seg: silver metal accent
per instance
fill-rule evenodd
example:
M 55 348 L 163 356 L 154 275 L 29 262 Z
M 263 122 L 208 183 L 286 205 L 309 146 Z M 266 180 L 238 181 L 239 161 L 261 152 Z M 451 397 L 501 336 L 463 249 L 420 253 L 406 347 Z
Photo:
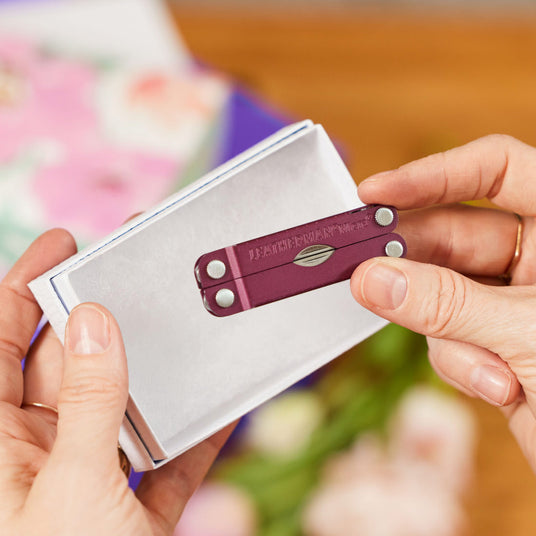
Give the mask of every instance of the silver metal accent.
M 398 241 L 394 240 L 389 242 L 388 242 L 385 247 L 385 252 L 387 256 L 396 258 L 402 256 L 404 252 L 404 250 L 403 245 Z
M 385 207 L 381 207 L 376 210 L 375 215 L 375 220 L 378 224 L 378 225 L 386 227 L 392 223 L 394 219 L 394 214 L 392 210 Z
M 293 262 L 299 266 L 308 267 L 318 266 L 328 260 L 333 254 L 335 250 L 333 247 L 324 245 L 312 245 L 314 246 L 309 246 L 298 253 Z
M 215 279 L 221 279 L 225 275 L 226 271 L 226 265 L 222 261 L 218 260 L 213 260 L 208 263 L 206 269 L 207 273 L 210 278 Z
M 215 300 L 218 305 L 222 308 L 226 308 L 230 307 L 234 304 L 235 298 L 234 293 L 229 289 L 220 289 L 215 296 Z

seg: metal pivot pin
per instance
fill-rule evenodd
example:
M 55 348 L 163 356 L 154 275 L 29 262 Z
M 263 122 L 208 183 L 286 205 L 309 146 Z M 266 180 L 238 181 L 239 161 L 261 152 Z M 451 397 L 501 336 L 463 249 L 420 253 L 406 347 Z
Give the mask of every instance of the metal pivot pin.
M 229 289 L 220 289 L 215 296 L 215 300 L 218 306 L 225 308 L 231 307 L 234 303 L 235 299 L 235 294 Z
M 376 221 L 380 226 L 385 227 L 390 225 L 394 221 L 394 216 L 393 211 L 386 207 L 382 207 L 377 209 L 374 216 Z
M 387 256 L 397 258 L 402 256 L 404 252 L 404 248 L 400 241 L 395 240 L 391 240 L 393 241 L 388 242 L 385 247 L 385 252 Z
M 225 275 L 226 271 L 226 265 L 222 261 L 218 260 L 211 260 L 208 264 L 206 269 L 207 273 L 211 279 L 221 279 Z

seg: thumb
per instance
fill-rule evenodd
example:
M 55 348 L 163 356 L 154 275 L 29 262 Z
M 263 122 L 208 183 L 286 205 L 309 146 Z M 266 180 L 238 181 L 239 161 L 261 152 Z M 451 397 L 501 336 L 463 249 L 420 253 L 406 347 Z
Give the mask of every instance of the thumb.
M 128 378 L 125 352 L 119 328 L 113 316 L 101 305 L 86 303 L 76 307 L 70 314 L 66 328 L 63 377 L 58 399 L 58 410 L 59 414 L 55 447 L 61 454 L 62 458 L 69 457 L 84 459 L 85 465 L 110 467 L 110 463 L 117 467 L 117 446 L 120 425 L 123 419 L 126 407 L 128 394 Z
M 527 333 L 531 333 L 527 324 L 533 317 L 535 295 L 532 287 L 497 287 L 480 284 L 449 269 L 402 259 L 386 258 L 377 258 L 364 263 L 357 268 L 352 276 L 351 287 L 355 299 L 366 308 L 387 319 L 419 333 L 439 339 L 445 338 L 470 343 L 490 350 L 509 362 L 513 369 L 517 359 L 536 354 L 536 348 L 528 348 L 533 343 L 518 334 L 524 332 L 523 326 L 527 326 Z

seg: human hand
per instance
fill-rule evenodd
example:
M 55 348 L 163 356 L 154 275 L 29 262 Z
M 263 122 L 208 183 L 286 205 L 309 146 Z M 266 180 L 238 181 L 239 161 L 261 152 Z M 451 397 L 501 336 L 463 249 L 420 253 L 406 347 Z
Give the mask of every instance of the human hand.
M 536 316 L 536 187 L 536 149 L 507 136 L 494 135 L 480 139 L 461 147 L 407 164 L 398 169 L 373 176 L 359 186 L 359 195 L 365 203 L 391 204 L 400 209 L 419 209 L 433 205 L 449 204 L 401 214 L 399 230 L 408 242 L 409 259 L 378 258 L 365 262 L 356 269 L 351 280 L 352 293 L 359 303 L 386 319 L 428 336 L 430 362 L 441 377 L 467 394 L 479 396 L 497 406 L 503 406 L 513 432 L 532 466 L 536 471 L 536 338 L 533 333 Z M 524 217 L 520 259 L 512 273 L 511 286 L 500 286 L 499 276 L 506 271 L 513 257 L 518 228 L 518 218 L 512 213 L 451 203 L 486 198 L 505 209 L 515 211 Z
M 171 535 L 187 501 L 201 481 L 233 427 L 228 427 L 157 470 L 145 474 L 135 494 L 129 489 L 127 480 L 119 467 L 117 447 L 119 428 L 125 412 L 128 394 L 127 365 L 119 328 L 110 313 L 101 306 L 94 304 L 81 304 L 71 314 L 68 322 L 64 349 L 48 325 L 30 348 L 30 341 L 42 314 L 26 283 L 77 251 L 72 237 L 63 230 L 52 230 L 37 239 L 0 284 L 0 497 L 0 526 L 4 535 L 72 536 L 77 535 Z M 58 409 L 58 415 L 49 409 L 28 405 L 34 401 Z M 21 360 L 28 353 L 24 374 L 21 368 Z

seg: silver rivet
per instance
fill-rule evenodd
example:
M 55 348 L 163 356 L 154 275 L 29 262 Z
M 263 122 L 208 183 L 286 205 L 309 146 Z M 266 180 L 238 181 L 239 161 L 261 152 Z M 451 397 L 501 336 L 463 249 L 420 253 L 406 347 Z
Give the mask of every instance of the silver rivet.
M 404 250 L 403 245 L 398 241 L 394 240 L 389 242 L 388 242 L 385 247 L 385 252 L 387 256 L 397 258 L 402 256 L 404 252 Z
M 218 260 L 213 260 L 208 263 L 206 270 L 210 278 L 215 279 L 221 279 L 225 275 L 226 271 L 226 265 L 222 261 Z
M 227 308 L 232 306 L 235 300 L 235 296 L 233 292 L 229 289 L 221 289 L 216 293 L 215 298 L 216 302 L 219 306 L 223 308 Z
M 384 207 L 380 207 L 375 213 L 375 219 L 378 224 L 385 227 L 391 224 L 394 219 L 394 215 L 391 209 Z

